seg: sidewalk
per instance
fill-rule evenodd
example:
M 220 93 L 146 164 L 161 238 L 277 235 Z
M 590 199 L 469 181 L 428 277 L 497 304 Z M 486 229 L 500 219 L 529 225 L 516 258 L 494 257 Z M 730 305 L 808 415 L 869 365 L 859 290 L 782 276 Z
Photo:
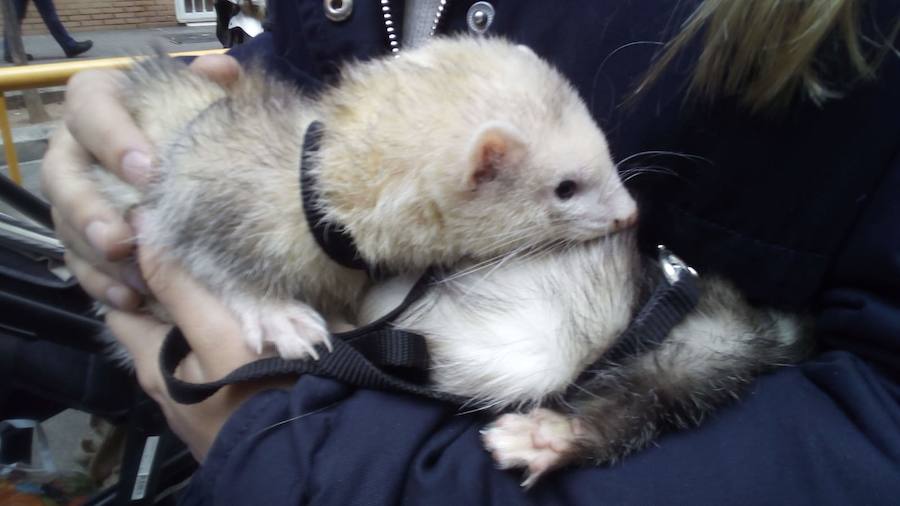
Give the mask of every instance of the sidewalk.
M 29 35 L 23 37 L 25 51 L 33 55 L 34 59 L 31 64 L 126 56 L 149 53 L 152 43 L 157 42 L 171 52 L 222 48 L 215 35 L 215 26 L 177 26 L 142 29 L 73 32 L 72 36 L 79 41 L 89 39 L 95 44 L 91 50 L 73 59 L 67 59 L 60 48 L 50 35 Z M 0 66 L 11 66 L 7 62 L 0 61 Z

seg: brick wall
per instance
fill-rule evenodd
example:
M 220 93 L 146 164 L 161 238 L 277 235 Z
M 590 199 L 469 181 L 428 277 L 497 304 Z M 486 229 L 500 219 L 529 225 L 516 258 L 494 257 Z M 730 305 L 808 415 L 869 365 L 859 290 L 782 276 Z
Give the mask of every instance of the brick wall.
M 68 31 L 73 32 L 96 30 L 173 26 L 177 24 L 175 13 L 174 0 L 54 0 L 58 15 Z M 22 27 L 24 35 L 48 33 L 35 6 L 30 1 Z

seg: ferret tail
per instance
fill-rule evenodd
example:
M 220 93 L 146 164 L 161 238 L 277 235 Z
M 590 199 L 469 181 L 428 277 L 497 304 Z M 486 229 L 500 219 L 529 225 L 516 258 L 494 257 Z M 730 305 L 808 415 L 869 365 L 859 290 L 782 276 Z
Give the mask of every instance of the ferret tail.
M 195 117 L 215 102 L 225 97 L 227 93 L 226 89 L 214 81 L 189 69 L 188 65 L 182 60 L 170 57 L 158 46 L 155 50 L 156 55 L 139 60 L 126 74 L 127 78 L 124 84 L 123 101 L 140 127 L 154 145 L 161 145 L 179 132 Z
M 815 350 L 815 342 L 812 338 L 813 324 L 811 317 L 782 312 L 777 310 L 767 310 L 768 315 L 772 322 L 770 337 L 773 345 L 770 349 L 773 356 L 769 360 L 776 365 L 782 365 L 786 363 L 795 363 L 809 357 Z

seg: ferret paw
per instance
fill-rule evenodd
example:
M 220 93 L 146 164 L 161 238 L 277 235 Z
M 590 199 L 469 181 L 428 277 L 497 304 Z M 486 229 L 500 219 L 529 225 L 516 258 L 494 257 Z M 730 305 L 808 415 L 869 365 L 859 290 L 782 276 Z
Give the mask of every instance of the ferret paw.
M 531 487 L 542 475 L 566 463 L 575 449 L 575 441 L 582 432 L 580 421 L 546 409 L 536 409 L 526 414 L 505 414 L 481 431 L 484 446 L 492 455 L 499 468 L 504 469 L 525 467 L 525 480 L 520 484 L 526 489 Z
M 266 347 L 274 347 L 280 357 L 288 360 L 309 358 L 318 359 L 319 355 L 316 345 L 323 344 L 330 352 L 332 348 L 328 330 L 322 316 L 310 307 L 298 302 L 259 304 L 249 310 L 245 308 L 238 311 L 246 340 L 251 347 L 261 354 Z

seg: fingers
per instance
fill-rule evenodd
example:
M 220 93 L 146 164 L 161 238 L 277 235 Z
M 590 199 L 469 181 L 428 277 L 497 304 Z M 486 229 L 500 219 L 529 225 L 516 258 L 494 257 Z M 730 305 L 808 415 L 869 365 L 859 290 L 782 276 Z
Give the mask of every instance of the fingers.
M 230 85 L 240 77 L 241 67 L 235 58 L 227 55 L 207 55 L 196 58 L 191 64 L 190 68 L 195 71 L 206 76 L 224 86 Z
M 83 154 L 89 153 L 105 167 L 130 183 L 141 186 L 149 180 L 153 173 L 152 158 L 152 147 L 134 121 L 122 102 L 121 90 L 125 77 L 122 71 L 90 70 L 77 73 L 67 83 L 65 108 L 65 125 L 77 144 L 81 145 Z M 240 76 L 240 66 L 234 58 L 223 55 L 211 55 L 195 59 L 190 68 L 223 84 L 229 84 Z
M 66 251 L 65 261 L 72 274 L 76 277 L 84 290 L 93 298 L 103 302 L 107 305 L 117 309 L 133 311 L 139 307 L 142 299 L 141 295 L 134 290 L 124 285 L 115 278 L 110 276 L 95 268 L 81 258 Z
M 110 311 L 106 316 L 106 323 L 117 339 L 127 350 L 133 359 L 136 373 L 142 389 L 158 402 L 169 399 L 160 368 L 159 356 L 164 341 L 172 326 L 145 314 L 121 311 Z M 197 352 L 187 354 L 175 373 L 178 378 L 191 383 L 204 383 L 219 379 L 246 362 L 221 368 L 216 367 L 212 369 L 204 364 Z M 189 334 L 182 329 L 183 333 L 187 339 Z
M 121 219 L 117 213 L 106 205 L 85 175 L 89 165 L 89 158 L 63 126 L 54 134 L 43 162 L 41 175 L 44 194 L 53 202 L 52 216 L 57 235 L 67 249 L 66 259 L 70 269 L 83 285 L 90 295 L 115 307 L 134 308 L 141 297 L 135 290 L 142 288 L 139 273 L 133 266 L 127 273 L 128 268 L 112 261 L 128 258 L 132 250 L 130 239 L 133 235 L 131 227 Z M 121 280 L 130 280 L 131 287 L 126 286 Z
M 115 262 L 128 258 L 133 249 L 131 241 L 133 230 L 115 211 L 105 204 L 105 200 L 96 192 L 92 183 L 86 175 L 90 162 L 90 157 L 76 142 L 65 127 L 61 127 L 53 136 L 43 162 L 41 172 L 43 191 L 53 204 L 52 215 L 57 235 L 67 249 L 67 262 L 74 275 L 79 279 L 90 295 L 115 307 L 126 309 L 135 307 L 140 299 L 139 291 L 144 287 L 137 267 Z
M 114 310 L 107 315 L 107 324 L 133 358 L 138 381 L 143 390 L 161 407 L 170 427 L 187 445 L 197 460 L 202 462 L 222 427 L 235 410 L 248 398 L 261 390 L 291 387 L 291 379 L 278 379 L 227 386 L 203 402 L 191 405 L 178 404 L 169 397 L 159 365 L 159 355 L 164 339 L 171 327 L 149 317 Z M 175 372 L 178 378 L 191 383 L 204 383 L 220 378 L 230 371 L 212 373 L 201 364 L 196 353 L 190 353 Z
M 76 73 L 67 83 L 65 123 L 74 138 L 87 153 L 91 153 L 102 165 L 126 181 L 139 186 L 145 184 L 153 174 L 151 145 L 135 123 L 122 102 L 121 92 L 124 75 L 121 71 L 89 71 Z M 223 55 L 210 55 L 195 59 L 190 68 L 222 84 L 229 84 L 240 76 L 240 66 L 234 58 Z
M 65 107 L 65 123 L 75 140 L 103 166 L 123 179 L 137 186 L 141 186 L 149 180 L 152 172 L 152 148 L 122 103 L 121 91 L 124 74 L 120 71 L 86 71 L 75 74 L 67 83 Z
M 66 245 L 65 262 L 71 272 L 90 296 L 120 309 L 135 309 L 143 296 L 148 293 L 138 267 L 133 261 L 127 260 L 113 263 L 105 261 L 96 256 L 86 257 L 78 253 L 79 249 L 93 251 L 88 247 L 83 245 L 79 248 L 72 247 L 72 242 L 79 242 L 79 238 L 68 240 L 62 239 Z M 57 225 L 58 235 L 63 236 L 60 231 L 67 227 L 63 225 Z
M 92 182 L 86 175 L 90 165 L 90 157 L 77 143 L 66 128 L 61 127 L 53 135 L 42 163 L 41 178 L 43 192 L 56 209 L 55 226 L 66 225 L 71 230 L 77 231 L 76 235 L 85 237 L 95 254 L 109 260 L 125 258 L 132 250 L 129 240 L 133 235 L 132 229 L 105 201 L 96 191 Z M 65 241 L 71 238 L 61 237 Z M 88 253 L 82 250 L 83 256 Z
M 140 314 L 121 311 L 111 311 L 106 316 L 107 325 L 122 345 L 126 348 L 133 359 L 138 382 L 144 391 L 152 398 L 158 402 L 164 400 L 166 393 L 159 366 L 159 355 L 163 340 L 171 326 L 162 323 L 151 317 Z
M 42 189 L 53 206 L 54 224 L 59 238 L 67 247 L 72 270 L 92 295 L 113 304 L 133 305 L 137 294 L 118 282 L 119 287 L 110 292 L 114 283 L 110 278 L 122 277 L 123 268 L 112 263 L 127 258 L 133 250 L 131 239 L 134 235 L 133 230 L 96 190 L 88 174 L 95 159 L 119 174 L 132 173 L 123 168 L 149 165 L 148 158 L 136 153 L 150 153 L 149 146 L 118 99 L 119 73 L 111 71 L 96 71 L 74 76 L 67 87 L 66 124 L 55 131 L 42 164 Z M 139 288 L 136 276 L 131 275 L 132 288 Z

